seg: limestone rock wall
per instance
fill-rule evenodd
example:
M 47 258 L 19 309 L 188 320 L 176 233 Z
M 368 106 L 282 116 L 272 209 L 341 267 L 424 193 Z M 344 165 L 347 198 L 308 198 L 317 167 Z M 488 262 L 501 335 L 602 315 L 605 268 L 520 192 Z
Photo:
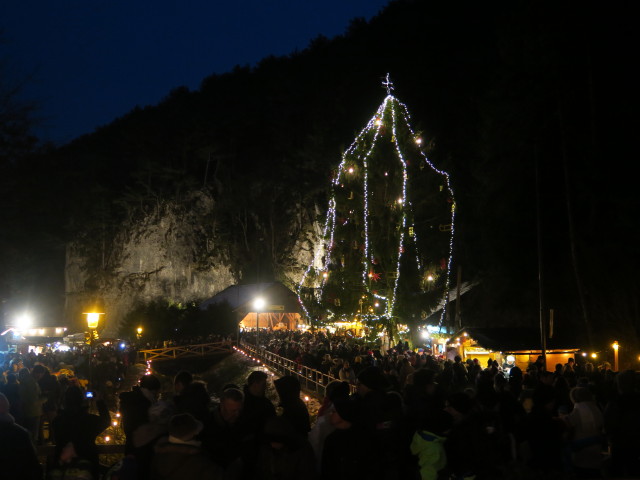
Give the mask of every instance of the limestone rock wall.
M 168 204 L 158 213 L 151 214 L 139 221 L 122 226 L 121 232 L 113 238 L 109 250 L 110 254 L 105 264 L 98 268 L 83 253 L 80 245 L 71 243 L 68 247 L 65 273 L 65 316 L 69 324 L 74 324 L 74 320 L 82 318 L 82 312 L 89 308 L 99 308 L 105 311 L 103 336 L 116 336 L 120 323 L 128 311 L 138 302 L 146 302 L 160 298 L 181 302 L 202 300 L 214 295 L 236 281 L 229 262 L 224 253 L 216 250 L 212 234 L 206 226 L 208 216 L 214 206 L 211 198 L 201 194 L 188 211 Z
M 213 200 L 206 194 L 197 192 L 186 207 L 167 204 L 157 211 L 123 225 L 118 233 L 110 239 L 104 253 L 87 254 L 83 244 L 77 243 L 68 244 L 65 274 L 65 319 L 67 324 L 83 330 L 82 313 L 93 307 L 105 312 L 103 337 L 117 336 L 119 326 L 125 316 L 137 302 L 147 302 L 161 298 L 177 302 L 201 301 L 238 282 L 233 260 L 221 245 L 216 245 L 214 232 L 211 226 L 211 215 L 215 206 Z M 289 261 L 276 272 L 277 278 L 294 290 L 306 268 L 313 259 L 322 227 L 310 223 L 300 230 L 287 254 Z

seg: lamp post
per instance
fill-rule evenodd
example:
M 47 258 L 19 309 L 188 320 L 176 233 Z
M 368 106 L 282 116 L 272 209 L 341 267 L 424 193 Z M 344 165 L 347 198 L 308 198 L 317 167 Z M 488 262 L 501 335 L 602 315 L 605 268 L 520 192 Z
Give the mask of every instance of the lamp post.
M 265 304 L 265 300 L 261 297 L 256 297 L 254 300 L 253 305 L 256 312 L 256 351 L 259 347 L 259 343 L 258 341 L 259 335 L 259 320 L 260 310 L 264 309 Z
M 102 316 L 105 313 L 90 312 L 86 312 L 82 315 L 86 315 L 86 319 L 87 325 L 89 332 L 89 384 L 93 386 L 92 377 L 92 349 L 94 338 L 94 333 L 98 328 L 101 314 Z
M 617 341 L 614 341 L 612 347 L 614 350 L 614 369 L 617 373 L 619 370 L 618 353 L 619 345 Z

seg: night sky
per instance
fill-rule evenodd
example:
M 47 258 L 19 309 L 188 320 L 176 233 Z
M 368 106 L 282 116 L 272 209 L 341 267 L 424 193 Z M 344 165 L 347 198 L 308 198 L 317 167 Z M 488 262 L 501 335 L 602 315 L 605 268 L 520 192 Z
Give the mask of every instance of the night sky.
M 185 2 L 174 0 L 105 0 L 77 1 L 26 0 L 0 2 L 1 57 L 13 82 L 26 81 L 23 97 L 38 104 L 39 124 L 35 132 L 40 138 L 61 144 L 106 124 L 136 107 L 156 104 L 173 88 L 180 86 L 197 89 L 202 79 L 211 74 L 227 72 L 236 65 L 251 65 L 268 55 L 283 55 L 305 48 L 310 40 L 321 34 L 330 38 L 343 33 L 351 19 L 358 17 L 369 19 L 380 11 L 390 0 L 238 0 L 231 2 L 200 0 Z

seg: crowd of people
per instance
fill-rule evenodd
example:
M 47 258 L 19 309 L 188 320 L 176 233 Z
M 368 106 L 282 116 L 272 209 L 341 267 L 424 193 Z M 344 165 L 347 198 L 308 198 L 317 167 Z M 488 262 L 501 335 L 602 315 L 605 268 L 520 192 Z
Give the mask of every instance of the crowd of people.
M 102 477 L 121 480 L 220 479 L 350 479 L 354 478 L 407 479 L 434 479 L 640 478 L 640 379 L 635 371 L 616 372 L 573 360 L 546 368 L 542 358 L 524 370 L 514 366 L 507 370 L 492 360 L 482 365 L 477 360 L 445 359 L 410 350 L 405 342 L 384 351 L 350 337 L 288 332 L 259 333 L 258 342 L 269 350 L 332 376 L 316 418 L 312 418 L 301 396 L 301 386 L 295 372 L 272 381 L 278 401 L 269 399 L 271 376 L 259 368 L 250 373 L 243 385 L 228 384 L 213 393 L 191 373 L 183 370 L 174 377 L 171 389 L 163 391 L 161 380 L 153 374 L 143 375 L 136 386 L 119 394 L 119 409 L 126 438 L 125 458 Z M 109 423 L 109 413 L 103 401 L 96 414 L 88 414 L 81 386 L 68 386 L 52 427 L 57 446 L 51 478 L 100 478 L 95 438 Z M 13 445 L 25 445 L 25 436 L 11 420 L 11 400 L 5 395 L 0 396 L 0 428 L 10 427 Z M 42 365 L 37 363 L 27 373 L 37 385 Z M 33 478 L 39 478 L 36 465 L 26 456 L 20 465 L 32 465 Z M 243 341 L 256 341 L 252 334 L 244 334 Z M 33 424 L 22 422 L 27 431 Z

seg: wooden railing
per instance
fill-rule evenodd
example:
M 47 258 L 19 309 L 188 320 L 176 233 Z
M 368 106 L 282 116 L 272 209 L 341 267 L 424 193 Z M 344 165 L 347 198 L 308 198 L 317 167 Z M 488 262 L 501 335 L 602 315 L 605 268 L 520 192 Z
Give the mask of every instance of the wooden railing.
M 316 398 L 321 399 L 325 394 L 326 387 L 332 380 L 338 380 L 333 376 L 303 365 L 300 365 L 296 362 L 278 355 L 263 348 L 256 348 L 254 345 L 241 341 L 239 348 L 249 354 L 258 359 L 266 366 L 270 369 L 282 375 L 292 375 L 297 377 L 303 389 L 308 392 L 313 394 Z M 355 385 L 350 385 L 351 393 L 355 393 Z
M 210 355 L 220 353 L 231 353 L 234 342 L 228 341 L 222 341 L 220 342 L 192 345 L 181 345 L 162 348 L 139 350 L 138 355 L 144 361 L 153 361 L 170 360 L 187 357 Z

